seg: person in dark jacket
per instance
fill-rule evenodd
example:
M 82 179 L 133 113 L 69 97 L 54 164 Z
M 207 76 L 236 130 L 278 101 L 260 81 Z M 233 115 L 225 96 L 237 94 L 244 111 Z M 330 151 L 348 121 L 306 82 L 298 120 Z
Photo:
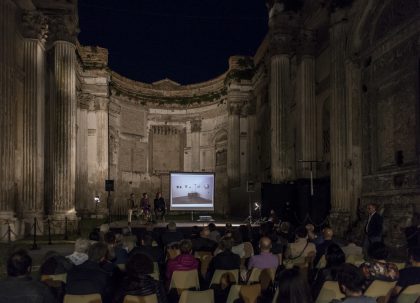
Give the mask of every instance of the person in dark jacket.
M 17 303 L 25 302 L 26 303 L 55 303 L 56 300 L 46 285 L 38 281 L 33 280 L 30 274 L 32 266 L 32 260 L 25 250 L 20 250 L 13 253 L 7 260 L 7 278 L 1 281 L 0 282 L 0 302 Z
M 226 270 L 239 269 L 240 267 L 240 256 L 232 252 L 233 240 L 231 237 L 223 237 L 219 244 L 219 248 L 221 252 L 212 258 L 209 265 L 207 275 L 207 279 L 210 281 L 216 269 L 222 269 Z
M 369 250 L 369 246 L 373 243 L 382 241 L 383 219 L 381 215 L 377 211 L 378 207 L 375 203 L 371 203 L 367 205 L 368 218 L 365 227 L 365 237 L 363 245 L 365 256 Z
M 130 256 L 126 264 L 127 271 L 125 276 L 121 282 L 117 292 L 112 303 L 123 303 L 125 295 L 140 296 L 146 296 L 156 294 L 159 303 L 166 303 L 167 299 L 163 285 L 160 281 L 153 279 L 150 275 L 153 271 L 153 261 L 146 255 L 141 253 L 137 253 L 131 256 Z

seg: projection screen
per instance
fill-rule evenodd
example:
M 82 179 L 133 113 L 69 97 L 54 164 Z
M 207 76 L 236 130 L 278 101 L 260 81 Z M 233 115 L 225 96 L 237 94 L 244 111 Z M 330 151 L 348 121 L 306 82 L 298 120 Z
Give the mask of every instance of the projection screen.
M 214 211 L 214 200 L 215 178 L 214 173 L 179 172 L 170 172 L 170 210 L 172 211 L 176 210 L 191 211 Z

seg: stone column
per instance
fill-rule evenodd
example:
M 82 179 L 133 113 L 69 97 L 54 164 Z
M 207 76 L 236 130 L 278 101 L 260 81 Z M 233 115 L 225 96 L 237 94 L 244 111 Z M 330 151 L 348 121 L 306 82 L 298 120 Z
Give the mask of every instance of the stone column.
M 66 41 L 55 41 L 52 50 L 52 78 L 50 100 L 50 115 L 51 127 L 50 131 L 51 137 L 50 145 L 51 151 L 50 158 L 52 190 L 52 212 L 56 220 L 63 220 L 65 216 L 69 219 L 75 219 L 75 174 L 76 162 L 75 151 L 76 135 L 75 131 L 76 119 L 76 77 L 75 68 L 76 60 L 75 45 Z
M 200 170 L 200 140 L 201 124 L 201 120 L 193 120 L 189 123 L 191 123 L 191 150 L 192 154 L 191 161 L 191 170 L 195 172 L 199 172 Z
M 343 233 L 348 228 L 349 220 L 350 201 L 348 183 L 348 164 L 349 162 L 347 152 L 348 128 L 346 84 L 345 54 L 347 38 L 347 24 L 344 11 L 338 9 L 331 17 L 332 25 L 330 29 L 331 63 L 330 77 L 331 79 L 331 116 L 330 120 L 331 138 L 331 216 L 332 223 L 338 229 L 338 233 Z
M 16 135 L 15 131 L 16 111 L 16 80 L 17 70 L 16 66 L 17 62 L 17 51 L 16 47 L 17 43 L 16 34 L 16 19 L 15 21 L 16 9 L 15 4 L 9 0 L 0 1 L 0 46 L 0 142 L 0 232 L 2 237 L 6 228 L 4 219 L 12 223 L 12 229 L 14 229 L 14 220 L 17 189 L 14 176 L 15 164 L 15 155 Z
M 247 134 L 248 136 L 248 143 L 247 141 L 248 150 L 247 155 L 248 153 L 248 179 L 255 181 L 257 176 L 257 153 L 256 146 L 257 148 L 256 129 L 256 112 L 255 103 L 251 103 L 247 108 L 248 128 Z M 256 102 L 255 100 L 252 102 Z
M 230 188 L 240 186 L 240 116 L 242 104 L 233 102 L 229 102 L 228 105 L 229 116 L 228 117 L 228 140 L 227 163 L 227 171 L 229 183 Z
M 31 225 L 35 216 L 39 221 L 39 226 L 42 230 L 43 224 L 40 223 L 43 218 L 44 195 L 44 179 L 45 113 L 45 51 L 44 47 L 47 31 L 46 19 L 40 12 L 29 12 L 24 14 L 22 23 L 23 33 L 25 37 L 23 41 L 23 66 L 24 78 L 23 101 L 23 126 L 22 187 L 22 198 L 21 202 L 23 213 L 23 217 L 27 224 Z
M 297 78 L 298 94 L 297 98 L 298 108 L 298 117 L 299 121 L 298 134 L 298 160 L 309 161 L 313 161 L 317 160 L 316 151 L 316 115 L 315 92 L 315 61 L 314 56 L 315 38 L 313 32 L 306 30 L 302 30 L 300 35 L 299 58 Z M 303 162 L 298 165 L 297 174 L 298 178 L 310 178 L 310 172 L 311 164 Z M 313 162 L 312 169 L 313 176 L 315 176 L 316 165 Z

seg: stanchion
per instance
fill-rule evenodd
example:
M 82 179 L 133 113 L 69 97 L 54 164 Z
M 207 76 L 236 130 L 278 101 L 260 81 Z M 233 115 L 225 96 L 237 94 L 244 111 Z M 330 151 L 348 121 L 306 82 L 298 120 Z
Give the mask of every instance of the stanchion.
M 37 218 L 35 217 L 34 216 L 33 232 L 33 242 L 31 250 L 35 250 L 39 249 L 37 243 L 36 244 L 36 239 L 37 223 Z
M 65 226 L 64 235 L 64 240 L 68 240 L 68 220 L 66 216 L 65 219 L 65 224 L 64 228 Z
M 52 244 L 51 237 L 51 222 L 49 216 L 47 219 L 48 235 L 48 245 L 51 245 Z
M 12 233 L 10 223 L 9 221 L 6 221 L 7 227 L 7 234 L 8 244 L 12 243 L 11 242 L 11 231 Z

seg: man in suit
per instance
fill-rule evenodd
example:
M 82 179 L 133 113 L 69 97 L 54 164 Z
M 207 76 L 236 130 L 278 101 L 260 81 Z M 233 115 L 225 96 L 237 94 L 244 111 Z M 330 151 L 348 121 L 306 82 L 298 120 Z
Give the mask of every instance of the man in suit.
M 381 215 L 377 211 L 378 208 L 376 204 L 371 203 L 367 205 L 368 218 L 365 227 L 365 236 L 363 248 L 364 250 L 364 254 L 367 255 L 368 247 L 373 243 L 382 241 L 383 219 Z

